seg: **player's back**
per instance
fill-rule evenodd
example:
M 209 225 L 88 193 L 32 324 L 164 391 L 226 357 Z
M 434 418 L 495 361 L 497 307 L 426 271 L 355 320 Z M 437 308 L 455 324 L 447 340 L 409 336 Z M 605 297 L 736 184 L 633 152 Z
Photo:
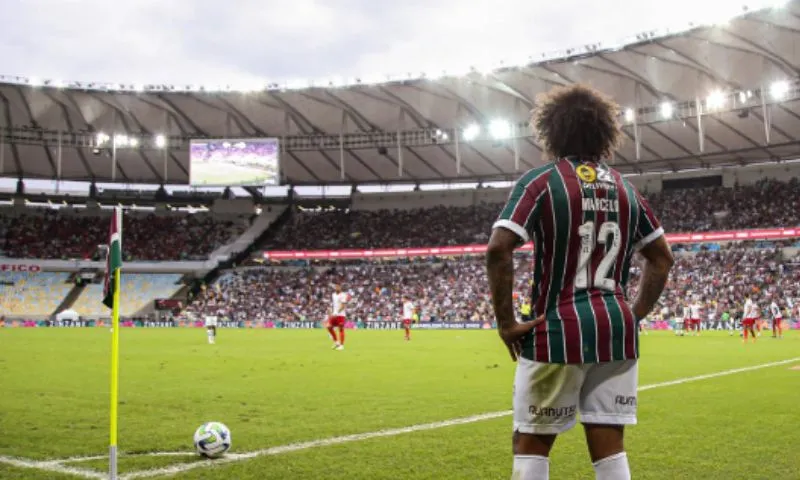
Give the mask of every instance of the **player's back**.
M 634 316 L 626 302 L 624 292 L 629 274 L 631 257 L 637 246 L 642 246 L 661 236 L 663 231 L 645 201 L 621 175 L 601 162 L 582 160 L 572 157 L 530 171 L 520 179 L 496 225 L 505 227 L 534 242 L 534 269 L 533 316 L 545 314 L 548 321 L 536 328 L 533 341 L 522 355 L 537 361 L 556 363 L 589 363 L 638 358 L 638 341 Z

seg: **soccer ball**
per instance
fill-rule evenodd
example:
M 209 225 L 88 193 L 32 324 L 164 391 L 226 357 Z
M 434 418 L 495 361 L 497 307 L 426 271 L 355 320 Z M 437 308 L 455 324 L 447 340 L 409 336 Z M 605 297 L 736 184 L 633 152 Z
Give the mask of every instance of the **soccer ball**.
M 231 448 L 231 434 L 229 429 L 223 424 L 219 422 L 209 422 L 200 426 L 196 431 L 194 435 L 194 445 L 198 453 L 203 456 L 210 458 L 215 458 L 221 456 Z

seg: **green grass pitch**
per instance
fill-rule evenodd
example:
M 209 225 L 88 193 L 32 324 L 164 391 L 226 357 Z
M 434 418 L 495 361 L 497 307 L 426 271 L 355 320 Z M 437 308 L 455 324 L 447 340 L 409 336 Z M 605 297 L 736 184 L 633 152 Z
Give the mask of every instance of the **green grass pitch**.
M 131 479 L 153 470 L 201 462 L 212 466 L 147 478 L 230 479 L 501 479 L 510 477 L 510 416 L 252 458 L 235 455 L 289 444 L 416 425 L 510 409 L 513 366 L 494 331 L 415 331 L 412 342 L 403 342 L 401 331 L 348 331 L 346 351 L 333 351 L 323 330 L 220 330 L 217 345 L 208 345 L 203 329 L 125 329 L 121 333 L 120 471 Z M 628 430 L 627 445 L 634 479 L 800 479 L 800 374 L 800 361 L 645 390 L 639 395 L 639 425 Z M 78 476 L 9 464 L 9 458 L 38 462 L 76 456 L 98 456 L 107 452 L 110 331 L 99 329 L 1 329 L 0 341 L 0 479 L 56 479 L 100 477 L 108 460 L 100 459 L 61 464 L 80 469 Z M 655 332 L 641 339 L 640 386 L 800 357 L 800 332 L 791 332 L 782 341 L 763 336 L 756 344 L 742 345 L 740 339 L 721 332 L 680 338 L 666 332 Z M 148 456 L 149 452 L 191 452 L 194 428 L 208 420 L 224 421 L 232 430 L 233 444 L 228 463 L 201 460 L 194 456 Z M 551 460 L 552 479 L 594 478 L 580 429 L 575 429 L 558 440 Z

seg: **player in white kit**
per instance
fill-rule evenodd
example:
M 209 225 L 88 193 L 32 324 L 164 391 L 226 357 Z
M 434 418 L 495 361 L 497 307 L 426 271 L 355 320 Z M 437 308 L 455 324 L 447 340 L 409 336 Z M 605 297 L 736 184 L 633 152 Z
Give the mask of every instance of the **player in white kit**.
M 776 301 L 773 299 L 770 305 L 770 312 L 772 319 L 772 324 L 773 338 L 782 338 L 782 329 L 783 315 L 782 310 Z
M 746 344 L 748 339 L 748 334 L 752 335 L 753 342 L 756 342 L 755 322 L 760 318 L 759 308 L 755 300 L 747 296 L 744 306 L 742 326 L 743 328 L 743 340 Z
M 342 290 L 341 285 L 335 285 L 335 292 L 332 296 L 332 307 L 331 314 L 328 319 L 327 326 L 330 335 L 334 342 L 333 348 L 337 350 L 344 350 L 346 315 L 346 305 L 350 300 L 350 295 Z M 338 328 L 339 339 L 338 340 L 334 328 Z
M 402 321 L 403 327 L 405 331 L 405 340 L 410 342 L 411 336 L 410 329 L 416 309 L 414 305 L 407 296 L 403 296 L 402 315 Z
M 690 306 L 690 316 L 691 318 L 689 327 L 687 327 L 687 330 L 694 331 L 695 336 L 700 336 L 700 331 L 702 315 L 702 306 L 699 301 L 695 300 Z
M 205 317 L 205 326 L 207 330 L 208 342 L 210 344 L 215 344 L 216 332 L 217 328 L 218 318 L 216 315 L 209 315 Z

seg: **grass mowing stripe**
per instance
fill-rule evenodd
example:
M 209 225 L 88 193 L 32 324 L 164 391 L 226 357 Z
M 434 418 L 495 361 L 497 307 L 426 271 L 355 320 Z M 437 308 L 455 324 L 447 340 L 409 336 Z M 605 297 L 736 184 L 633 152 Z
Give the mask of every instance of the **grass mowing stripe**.
M 507 410 L 442 421 L 365 433 L 348 435 L 292 444 L 264 449 L 245 453 L 228 455 L 221 459 L 210 461 L 201 461 L 191 464 L 182 464 L 161 468 L 141 471 L 120 476 L 120 480 L 130 480 L 177 474 L 191 470 L 246 460 L 262 456 L 275 455 L 314 448 L 366 440 L 376 438 L 394 436 L 410 433 L 472 423 L 511 415 L 512 410 Z M 782 365 L 800 361 L 800 356 L 790 359 L 751 366 L 727 370 L 641 386 L 637 390 L 643 391 L 720 377 Z

